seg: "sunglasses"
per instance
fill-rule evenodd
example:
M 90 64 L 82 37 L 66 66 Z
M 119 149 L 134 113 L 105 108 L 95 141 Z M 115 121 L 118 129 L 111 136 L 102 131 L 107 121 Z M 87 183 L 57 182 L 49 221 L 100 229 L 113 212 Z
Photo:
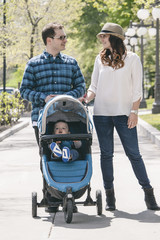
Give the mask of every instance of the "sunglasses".
M 49 38 L 56 39 L 60 39 L 62 41 L 67 39 L 67 36 L 65 34 L 64 36 L 56 37 L 51 37 Z
M 98 35 L 98 39 L 104 39 L 109 36 L 107 35 L 109 34 L 100 34 L 102 35 Z

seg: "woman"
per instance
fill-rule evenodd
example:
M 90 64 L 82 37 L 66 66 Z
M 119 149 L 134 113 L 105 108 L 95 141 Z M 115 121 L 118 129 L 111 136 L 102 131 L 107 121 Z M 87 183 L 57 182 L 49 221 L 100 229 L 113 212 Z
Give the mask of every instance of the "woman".
M 126 48 L 123 42 L 124 38 L 124 33 L 122 28 L 120 25 L 113 23 L 106 23 L 103 27 L 101 31 L 97 36 L 103 45 L 103 49 L 96 58 L 90 87 L 89 88 L 85 100 L 86 104 L 95 98 L 94 105 L 94 114 L 93 118 L 99 142 L 101 154 L 101 167 L 105 191 L 106 193 L 106 210 L 116 210 L 113 180 L 114 180 L 113 171 L 113 132 L 115 127 L 120 138 L 125 152 L 129 159 L 136 177 L 143 189 L 145 194 L 145 201 L 148 209 L 155 210 L 160 210 L 160 208 L 157 204 L 154 196 L 153 189 L 148 178 L 144 163 L 140 154 L 138 144 L 136 127 L 138 120 L 138 110 L 141 98 L 142 98 L 142 66 L 139 58 L 135 53 L 127 52 Z

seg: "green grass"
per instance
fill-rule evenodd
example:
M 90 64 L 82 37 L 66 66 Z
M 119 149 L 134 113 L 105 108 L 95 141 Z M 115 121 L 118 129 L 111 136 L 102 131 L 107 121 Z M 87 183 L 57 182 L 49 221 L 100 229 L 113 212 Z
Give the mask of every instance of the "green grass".
M 154 127 L 160 131 L 160 114 L 147 114 L 143 115 L 139 115 L 139 117 L 145 121 L 150 124 Z M 147 104 L 147 109 L 152 109 L 152 104 L 153 106 L 154 99 L 148 99 L 146 100 Z
M 17 88 L 20 86 L 22 80 L 23 74 L 24 69 L 18 68 L 20 69 L 11 69 L 7 70 L 7 76 L 6 83 L 6 87 L 10 87 Z M 0 87 L 3 87 L 3 84 L 0 84 Z
M 144 115 L 139 115 L 139 117 L 145 121 L 150 124 L 154 127 L 160 131 L 160 114 L 148 114 Z
M 153 98 L 151 99 L 146 99 L 147 107 L 147 109 L 152 109 L 152 104 L 153 106 L 154 99 Z

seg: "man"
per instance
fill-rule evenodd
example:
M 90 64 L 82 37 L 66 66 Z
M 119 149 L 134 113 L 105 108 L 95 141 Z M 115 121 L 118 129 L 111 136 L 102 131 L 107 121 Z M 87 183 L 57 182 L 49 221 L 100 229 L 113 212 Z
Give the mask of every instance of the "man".
M 84 78 L 78 65 L 75 59 L 69 56 L 62 54 L 61 51 L 65 50 L 66 45 L 67 41 L 67 37 L 65 33 L 64 28 L 61 24 L 55 23 L 49 23 L 43 28 L 42 33 L 42 37 L 43 41 L 46 46 L 46 50 L 42 54 L 35 57 L 29 60 L 27 64 L 25 69 L 21 86 L 20 91 L 22 98 L 26 99 L 32 103 L 32 115 L 31 113 L 32 122 L 35 132 L 37 142 L 39 145 L 39 134 L 37 126 L 37 122 L 39 114 L 39 110 L 42 109 L 47 102 L 54 97 L 58 95 L 65 94 L 70 95 L 76 98 L 79 98 L 84 95 L 85 91 L 85 87 Z
M 75 59 L 69 56 L 63 54 L 60 52 L 64 50 L 67 42 L 67 37 L 65 33 L 64 28 L 61 24 L 55 23 L 49 23 L 43 28 L 42 33 L 42 38 L 45 45 L 46 49 L 43 53 L 29 60 L 27 64 L 25 69 L 21 86 L 20 91 L 22 98 L 26 99 L 32 103 L 32 115 L 31 113 L 32 122 L 35 132 L 37 142 L 39 145 L 39 133 L 37 123 L 39 112 L 49 100 L 58 95 L 65 94 L 70 95 L 76 98 L 79 98 L 84 95 L 85 91 L 85 87 L 84 78 L 78 65 Z M 59 209 L 56 207 L 49 207 L 45 209 L 48 212 L 54 212 Z M 55 201 L 50 195 L 51 201 Z

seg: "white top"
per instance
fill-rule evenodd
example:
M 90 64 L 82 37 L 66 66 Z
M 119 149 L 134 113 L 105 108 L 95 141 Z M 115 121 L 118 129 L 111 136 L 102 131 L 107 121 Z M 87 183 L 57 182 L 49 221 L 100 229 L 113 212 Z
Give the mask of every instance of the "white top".
M 124 66 L 121 68 L 116 70 L 109 66 L 104 66 L 101 61 L 100 55 L 96 56 L 90 87 L 88 89 L 95 93 L 94 111 L 94 115 L 113 116 L 121 115 L 125 115 L 129 116 L 132 106 L 133 102 L 135 102 L 142 98 L 142 65 L 138 56 L 138 55 L 132 52 L 128 52 L 124 60 Z

